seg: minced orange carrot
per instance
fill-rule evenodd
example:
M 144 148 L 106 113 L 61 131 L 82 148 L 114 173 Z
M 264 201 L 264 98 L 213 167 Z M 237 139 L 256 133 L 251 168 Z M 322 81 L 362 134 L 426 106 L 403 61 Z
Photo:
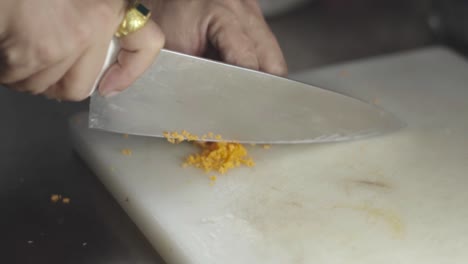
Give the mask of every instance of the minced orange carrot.
M 70 198 L 66 197 L 62 199 L 62 203 L 67 204 L 71 203 L 70 202 Z

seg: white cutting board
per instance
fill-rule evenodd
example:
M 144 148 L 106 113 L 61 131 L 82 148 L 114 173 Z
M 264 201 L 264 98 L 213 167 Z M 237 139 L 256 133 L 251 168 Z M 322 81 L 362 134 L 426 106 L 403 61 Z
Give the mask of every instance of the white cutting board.
M 338 66 L 296 75 L 296 79 L 341 91 L 369 101 L 374 101 L 409 124 L 406 128 L 393 134 L 355 142 L 314 145 L 274 146 L 268 151 L 258 147 L 250 151 L 258 166 L 251 169 L 243 168 L 221 176 L 213 187 L 204 173 L 195 169 L 180 167 L 184 156 L 196 149 L 190 145 L 173 145 L 159 139 L 138 137 L 125 138 L 120 135 L 87 130 L 86 115 L 74 118 L 72 127 L 77 149 L 124 209 L 168 263 L 291 263 L 382 264 L 409 263 L 468 263 L 468 62 L 445 48 L 436 47 L 427 49 Z M 122 155 L 120 150 L 129 148 L 133 151 L 131 156 Z

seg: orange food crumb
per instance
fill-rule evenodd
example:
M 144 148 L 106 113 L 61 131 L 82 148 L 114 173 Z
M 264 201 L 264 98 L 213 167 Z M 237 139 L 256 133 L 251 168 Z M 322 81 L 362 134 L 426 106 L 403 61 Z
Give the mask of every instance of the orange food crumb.
M 271 145 L 263 145 L 263 148 L 266 149 L 270 149 L 271 147 Z
M 380 99 L 376 97 L 376 98 L 373 99 L 373 104 L 375 105 L 379 105 L 380 103 Z
M 199 137 L 194 135 L 189 135 L 187 138 L 188 141 L 198 141 L 199 139 Z
M 127 134 L 123 134 L 123 138 L 128 138 L 130 136 Z
M 217 180 L 217 176 L 215 175 L 213 175 L 209 177 L 210 181 L 215 182 Z
M 132 150 L 130 149 L 122 149 L 121 152 L 122 156 L 123 155 L 129 156 L 132 155 Z
M 78 116 L 77 116 L 73 118 L 73 122 L 76 124 L 81 124 L 82 123 L 82 119 Z
M 59 201 L 61 199 L 61 195 L 56 194 L 52 194 L 50 198 L 51 202 L 55 203 Z
M 341 70 L 339 73 L 340 76 L 343 77 L 349 76 L 349 72 L 346 70 Z
M 200 152 L 192 155 L 188 156 L 182 166 L 185 167 L 191 166 L 202 169 L 207 172 L 214 171 L 224 174 L 229 170 L 243 165 L 249 167 L 253 167 L 255 164 L 253 160 L 248 156 L 247 150 L 241 143 L 225 142 L 222 141 L 218 142 L 200 142 L 197 137 L 184 130 L 181 134 L 174 132 L 165 132 L 164 135 L 170 143 L 179 143 L 185 140 L 190 141 L 194 141 L 194 144 L 200 148 Z M 215 135 L 211 132 L 206 135 L 202 136 L 202 141 L 208 138 L 211 139 L 222 140 L 222 135 Z M 213 175 L 209 178 L 213 181 Z
M 163 135 L 169 142 L 174 144 L 178 144 L 184 141 L 190 141 L 188 142 L 200 140 L 199 139 L 198 136 L 191 134 L 185 130 L 184 129 L 181 133 L 175 132 L 164 132 Z
M 70 198 L 66 197 L 62 197 L 62 195 L 56 194 L 52 194 L 50 198 L 51 202 L 56 203 L 60 201 L 65 204 L 69 204 L 70 202 Z

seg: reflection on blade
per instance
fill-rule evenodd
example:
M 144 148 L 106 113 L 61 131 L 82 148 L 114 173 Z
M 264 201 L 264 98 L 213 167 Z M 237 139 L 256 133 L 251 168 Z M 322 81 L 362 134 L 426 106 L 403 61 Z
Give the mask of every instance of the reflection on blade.
M 146 136 L 162 137 L 165 131 L 179 131 L 186 130 L 199 136 L 211 132 L 222 135 L 224 140 L 231 140 L 243 143 L 306 143 L 339 141 L 357 139 L 393 131 L 404 125 L 392 115 L 375 106 L 350 97 L 302 83 L 271 75 L 211 61 L 169 51 L 163 50 L 149 70 L 127 90 L 116 96 L 109 98 L 100 97 L 96 92 L 91 99 L 89 122 L 90 127 L 115 132 Z

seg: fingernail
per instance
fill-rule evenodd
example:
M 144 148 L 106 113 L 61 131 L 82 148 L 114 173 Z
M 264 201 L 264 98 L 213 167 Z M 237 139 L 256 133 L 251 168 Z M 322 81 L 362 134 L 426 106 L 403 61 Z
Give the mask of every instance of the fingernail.
M 114 96 L 120 93 L 116 91 L 111 91 L 103 95 L 104 97 L 109 98 Z
M 113 86 L 109 84 L 111 83 L 108 79 L 104 79 L 101 83 L 99 87 L 99 92 L 102 96 L 107 97 L 111 97 L 119 93 L 117 92 L 114 88 L 116 87 L 111 87 Z

